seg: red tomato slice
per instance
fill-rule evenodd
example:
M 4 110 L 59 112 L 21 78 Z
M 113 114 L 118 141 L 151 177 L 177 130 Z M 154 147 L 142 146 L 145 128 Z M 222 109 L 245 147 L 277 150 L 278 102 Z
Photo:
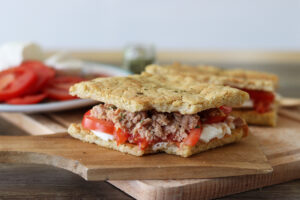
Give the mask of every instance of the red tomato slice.
M 43 91 L 47 94 L 48 98 L 55 100 L 62 100 L 60 101 L 68 100 L 77 99 L 77 97 L 73 96 L 70 95 L 68 91 L 69 90 L 65 90 L 54 88 L 47 88 Z
M 202 126 L 199 127 L 201 128 L 195 128 L 191 130 L 187 138 L 185 138 L 183 142 L 185 142 L 183 143 L 189 146 L 195 146 L 198 142 L 200 138 L 202 131 Z
M 73 84 L 86 80 L 81 77 L 77 76 L 57 76 L 59 77 L 55 77 L 55 79 L 51 82 L 51 86 L 52 85 L 63 83 L 73 83 Z
M 16 67 L 0 73 L 0 80 L 2 76 L 2 73 L 10 73 L 14 75 L 15 79 L 8 85 L 4 88 L 0 90 L 0 101 L 9 100 L 7 99 L 14 98 L 20 96 L 25 93 L 26 93 L 27 89 L 31 87 L 37 79 L 37 76 L 33 70 Z
M 251 90 L 243 89 L 244 91 L 249 93 L 250 97 L 250 99 L 252 99 L 254 103 L 254 107 L 257 112 L 260 113 L 264 113 L 269 111 L 270 109 L 271 104 L 273 103 L 275 99 L 275 95 L 271 92 L 262 91 L 256 90 Z
M 137 135 L 131 135 L 129 136 L 131 140 L 135 141 L 132 143 L 139 145 L 139 148 L 142 150 L 146 149 L 150 143 L 152 144 L 156 142 L 154 141 L 148 141 L 144 138 L 141 138 L 139 134 L 135 134 Z
M 69 91 L 69 88 L 76 83 L 60 83 L 58 84 L 51 84 L 51 86 L 50 87 L 63 90 Z
M 275 98 L 274 94 L 271 92 L 262 91 L 256 90 L 250 90 L 242 89 L 245 91 L 248 93 L 249 93 L 251 99 L 255 100 L 253 101 L 258 101 L 258 100 L 266 102 L 273 102 Z
M 76 83 L 83 81 L 84 79 L 80 77 L 74 76 L 58 76 L 60 77 L 55 77 L 55 78 L 51 80 L 48 87 L 43 91 L 49 95 L 47 96 L 51 99 L 58 100 L 68 100 L 75 99 L 78 97 L 71 96 L 69 93 L 69 88 Z
M 82 121 L 82 125 L 85 129 L 99 131 L 110 134 L 114 135 L 114 126 L 113 122 L 105 120 L 98 119 L 90 116 L 90 111 L 87 111 L 84 116 Z
M 22 97 L 13 98 L 6 101 L 6 103 L 11 104 L 31 104 L 38 103 L 44 99 L 45 99 L 47 95 L 45 94 L 38 94 L 36 95 L 30 95 Z
M 26 93 L 27 94 L 33 94 L 40 91 L 47 85 L 48 81 L 54 78 L 55 74 L 55 70 L 43 64 L 42 62 L 38 61 L 26 61 L 21 64 L 21 67 L 28 68 L 34 70 L 38 77 L 37 81 L 36 82 Z
M 219 109 L 226 115 L 230 114 L 232 112 L 232 108 L 228 106 L 221 106 Z
M 8 87 L 8 85 L 12 83 L 15 79 L 15 75 L 12 73 L 5 73 L 7 74 L 3 74 L 0 78 L 0 91 L 7 87 Z
M 123 131 L 119 128 L 118 129 L 114 131 L 114 137 L 117 142 L 117 145 L 122 144 L 124 144 L 128 139 L 129 135 L 128 133 Z
M 143 139 L 139 140 L 139 141 L 138 145 L 139 143 L 139 148 L 142 150 L 146 149 L 149 144 L 148 143 L 146 139 Z
M 258 101 L 259 102 L 254 102 L 254 107 L 257 112 L 262 114 L 263 113 L 268 112 L 270 109 L 270 103 L 266 102 Z

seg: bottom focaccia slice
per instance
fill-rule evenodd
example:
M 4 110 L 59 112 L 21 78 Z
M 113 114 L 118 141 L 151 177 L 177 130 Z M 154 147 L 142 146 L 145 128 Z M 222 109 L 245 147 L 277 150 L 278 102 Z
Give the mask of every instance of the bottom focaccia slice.
M 248 135 L 248 130 L 241 127 L 241 128 L 234 129 L 230 135 L 225 135 L 222 139 L 215 138 L 207 143 L 199 141 L 195 146 L 190 146 L 182 144 L 177 144 L 173 142 L 166 142 L 159 144 L 161 145 L 156 145 L 150 146 L 143 150 L 139 148 L 139 146 L 134 144 L 126 143 L 118 145 L 115 140 L 111 140 L 107 141 L 100 138 L 90 131 L 82 128 L 81 124 L 76 124 L 72 123 L 69 127 L 68 131 L 71 136 L 80 140 L 84 142 L 93 143 L 98 145 L 104 147 L 126 153 L 136 156 L 142 156 L 146 154 L 161 152 L 165 152 L 165 153 L 178 155 L 184 157 L 188 157 L 195 154 L 228 144 L 240 141 L 244 137 Z
M 259 113 L 252 109 L 235 108 L 231 113 L 231 115 L 242 118 L 249 124 L 254 125 L 258 125 L 271 126 L 275 127 L 277 123 L 277 110 L 276 108 L 270 111 L 263 113 Z

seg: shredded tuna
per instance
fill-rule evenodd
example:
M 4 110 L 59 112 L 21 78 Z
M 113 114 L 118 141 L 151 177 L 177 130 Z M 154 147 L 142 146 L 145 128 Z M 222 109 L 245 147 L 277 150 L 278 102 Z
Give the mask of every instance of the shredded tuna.
M 133 137 L 129 137 L 129 140 L 135 136 L 138 135 L 142 138 L 144 138 L 148 141 L 161 141 L 166 140 L 171 137 L 173 141 L 178 142 L 182 141 L 188 134 L 190 130 L 196 127 L 198 123 L 200 118 L 197 114 L 189 115 L 184 115 L 177 113 L 162 113 L 154 111 L 131 112 L 119 109 L 112 105 L 105 104 L 101 104 L 92 108 L 91 113 L 92 116 L 101 119 L 109 120 L 113 122 L 115 126 L 123 130 L 125 129 L 128 133 L 132 135 Z

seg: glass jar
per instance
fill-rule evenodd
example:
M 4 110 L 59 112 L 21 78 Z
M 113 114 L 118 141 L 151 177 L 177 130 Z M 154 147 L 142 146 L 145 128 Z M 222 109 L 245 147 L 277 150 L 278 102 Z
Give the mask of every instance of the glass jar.
M 123 58 L 123 68 L 137 74 L 143 72 L 146 66 L 155 62 L 155 49 L 153 45 L 147 45 L 137 44 L 135 45 L 129 45 L 125 47 Z

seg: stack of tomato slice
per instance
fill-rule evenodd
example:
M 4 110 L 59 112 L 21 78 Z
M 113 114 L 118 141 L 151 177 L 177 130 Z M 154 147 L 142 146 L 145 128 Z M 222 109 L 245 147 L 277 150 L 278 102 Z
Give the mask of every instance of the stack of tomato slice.
M 66 100 L 73 99 L 76 97 L 69 95 L 68 91 L 70 86 L 85 79 L 77 76 L 57 76 L 55 69 L 52 68 L 39 61 L 26 61 L 19 66 L 7 69 L 7 70 L 0 72 L 0 102 L 4 102 L 10 104 L 31 104 L 38 103 L 47 98 L 54 100 Z

